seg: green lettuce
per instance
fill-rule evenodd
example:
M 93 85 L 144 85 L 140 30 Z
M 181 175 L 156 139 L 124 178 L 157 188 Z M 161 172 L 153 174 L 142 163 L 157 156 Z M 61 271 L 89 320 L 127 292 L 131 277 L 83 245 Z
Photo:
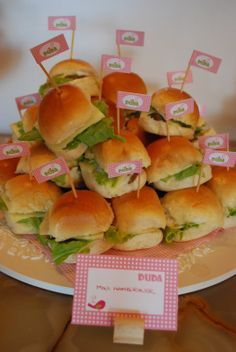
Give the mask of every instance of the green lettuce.
M 31 217 L 23 219 L 22 219 L 18 221 L 17 222 L 17 223 L 24 224 L 25 224 L 32 227 L 38 232 L 39 232 L 39 228 L 42 221 L 43 221 L 43 217 Z
M 91 160 L 85 159 L 84 162 L 88 162 L 89 164 L 93 166 L 93 174 L 97 183 L 100 185 L 106 185 L 110 184 L 112 188 L 116 186 L 119 179 L 119 177 L 117 177 L 109 178 L 107 173 L 106 173 L 104 169 L 101 168 L 97 162 L 93 159 Z
M 26 132 L 24 130 L 22 121 L 20 121 L 16 123 L 16 126 L 20 135 L 20 138 L 19 136 L 18 140 L 23 141 L 28 141 L 43 140 L 43 139 L 40 134 L 38 130 L 34 127 L 30 131 Z
M 180 120 L 171 119 L 172 122 L 177 124 L 184 128 L 192 128 L 192 125 L 188 124 L 187 124 L 184 122 Z
M 6 204 L 0 196 L 0 210 L 3 211 L 7 211 L 8 209 Z
M 192 165 L 181 171 L 177 173 L 166 177 L 159 180 L 166 183 L 167 182 L 173 177 L 176 179 L 174 180 L 180 181 L 188 177 L 190 177 L 200 173 L 200 167 L 201 167 L 200 163 L 196 163 Z
M 108 116 L 108 105 L 104 102 L 106 101 L 101 100 L 97 100 L 93 102 L 93 105 L 99 110 L 106 116 Z
M 73 75 L 64 76 L 64 74 L 60 74 L 55 76 L 54 75 L 53 79 L 55 83 L 57 86 L 60 85 L 64 84 L 76 79 L 84 77 L 85 76 L 80 76 L 75 74 Z M 52 86 L 50 82 L 48 82 L 40 86 L 39 90 L 39 94 L 43 97 Z
M 88 245 L 91 242 L 87 240 L 68 240 L 61 242 L 57 242 L 53 239 L 49 238 L 46 236 L 39 236 L 41 235 L 37 236 L 39 241 L 44 245 L 48 245 L 50 247 L 53 261 L 57 264 L 60 264 L 64 262 L 70 255 L 78 253 L 89 253 L 90 249 Z
M 105 141 L 109 139 L 116 139 L 124 142 L 124 138 L 115 134 L 114 132 L 114 128 L 112 127 L 111 126 L 113 122 L 111 118 L 105 118 L 89 127 L 84 131 L 75 137 L 72 141 L 68 143 L 64 149 L 67 150 L 71 150 L 76 148 L 80 143 L 84 143 L 85 144 L 89 147 L 91 147 L 97 144 Z
M 172 228 L 167 226 L 165 230 L 164 231 L 164 237 L 166 242 L 169 243 L 170 243 L 176 239 L 176 240 L 180 240 L 182 239 L 184 235 L 184 231 L 191 228 L 196 227 L 196 228 L 199 227 L 200 224 L 198 224 L 190 222 L 191 223 L 186 223 L 175 228 Z
M 228 208 L 227 211 L 228 209 L 228 213 L 227 217 L 236 216 L 236 208 Z
M 113 244 L 121 244 L 126 242 L 135 236 L 134 234 L 129 234 L 119 231 L 118 230 L 118 229 L 113 226 L 111 226 L 104 234 L 105 239 L 109 242 Z
M 205 123 L 203 125 L 196 127 L 195 131 L 194 132 L 194 139 L 198 139 L 199 136 L 203 135 L 204 132 L 206 128 L 207 127 Z
M 59 186 L 63 186 L 62 187 L 66 184 L 66 174 L 62 174 L 64 175 L 61 175 L 50 180 L 55 183 Z

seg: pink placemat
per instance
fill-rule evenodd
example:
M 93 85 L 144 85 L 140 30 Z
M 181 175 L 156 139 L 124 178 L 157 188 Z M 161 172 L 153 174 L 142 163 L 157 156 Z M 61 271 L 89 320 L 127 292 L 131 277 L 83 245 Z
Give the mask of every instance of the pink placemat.
M 224 230 L 219 228 L 215 230 L 207 235 L 201 238 L 194 240 L 186 242 L 173 243 L 169 244 L 165 243 L 162 243 L 152 248 L 134 251 L 120 251 L 111 249 L 103 255 L 113 255 L 128 256 L 139 257 L 148 257 L 158 259 L 173 259 L 177 258 L 181 254 L 190 251 L 212 240 L 221 234 Z M 75 281 L 75 276 L 76 264 L 65 264 L 55 265 L 52 260 L 50 250 L 48 247 L 44 246 L 36 239 L 34 235 L 25 235 L 24 237 L 37 247 L 41 251 L 46 255 L 55 266 L 58 271 L 63 275 L 74 285 Z

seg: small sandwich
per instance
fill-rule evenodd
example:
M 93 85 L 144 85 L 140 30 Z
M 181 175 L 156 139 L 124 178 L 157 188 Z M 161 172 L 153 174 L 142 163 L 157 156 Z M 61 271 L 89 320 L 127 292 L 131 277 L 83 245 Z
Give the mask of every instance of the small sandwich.
M 58 62 L 54 65 L 49 72 L 50 76 L 52 77 L 58 87 L 64 84 L 70 84 L 79 88 L 89 97 L 94 97 L 99 96 L 99 84 L 96 70 L 92 66 L 92 65 L 87 62 L 83 60 L 77 59 L 69 59 Z M 48 81 L 40 87 L 39 92 L 42 97 L 52 88 L 51 83 Z
M 108 241 L 112 243 L 114 249 L 129 251 L 153 247 L 161 242 L 163 237 L 162 231 L 166 225 L 165 215 L 158 197 L 156 193 L 152 188 L 145 186 L 139 191 L 139 197 L 137 197 L 137 192 L 134 191 L 112 199 L 112 206 L 114 211 L 115 217 L 114 225 L 106 232 L 105 237 Z
M 8 159 L 0 160 L 0 193 L 3 188 L 6 182 L 10 179 L 16 176 L 15 173 L 17 167 L 18 161 L 19 163 L 19 158 L 10 158 L 12 159 Z M 0 205 L 0 211 L 1 209 L 1 203 Z
M 191 188 L 169 192 L 161 200 L 166 216 L 167 226 L 164 232 L 165 241 L 169 243 L 173 241 L 181 242 L 182 241 L 187 241 L 199 238 L 208 234 L 214 230 L 223 226 L 223 209 L 217 197 L 210 189 L 202 185 L 197 193 L 196 188 Z
M 100 194 L 105 198 L 112 198 L 138 189 L 143 187 L 146 182 L 146 174 L 145 170 L 150 164 L 150 158 L 144 146 L 138 137 L 126 131 L 122 131 L 121 136 L 124 140 L 111 140 L 98 144 L 89 150 L 81 160 L 79 164 L 84 182 L 89 189 L 94 190 Z M 115 177 L 113 178 L 108 178 L 108 170 L 109 164 L 114 163 L 130 161 L 135 161 L 140 160 L 142 164 L 142 170 L 140 175 L 133 173 Z
M 222 205 L 224 212 L 224 228 L 227 228 L 236 226 L 236 167 L 227 169 L 223 167 L 213 166 L 212 169 L 212 179 L 206 185 L 213 191 L 220 201 Z
M 22 120 L 16 122 L 11 124 L 10 126 L 12 131 L 12 137 L 14 141 L 18 140 L 19 141 L 26 141 L 31 142 L 32 146 L 33 145 L 39 144 L 42 139 L 37 126 L 39 105 L 35 105 L 25 110 L 24 114 L 23 112 Z
M 111 127 L 112 119 L 105 117 L 104 113 L 99 110 L 86 96 L 80 89 L 71 85 L 62 85 L 57 92 L 56 88 L 51 90 L 45 95 L 40 104 L 38 122 L 39 130 L 48 148 L 58 156 L 63 156 L 67 162 L 71 163 L 75 161 L 84 153 L 87 148 L 110 138 L 116 138 L 113 127 Z
M 7 181 L 0 195 L 1 202 L 4 206 L 4 213 L 7 224 L 12 231 L 16 234 L 38 234 L 39 226 L 43 219 L 46 213 L 58 198 L 61 194 L 61 189 L 54 184 L 49 182 L 45 182 L 40 184 L 34 179 L 30 179 L 29 175 L 19 175 Z
M 81 253 L 100 254 L 108 250 L 113 245 L 105 239 L 104 234 L 111 226 L 114 216 L 111 207 L 107 201 L 95 192 L 87 190 L 76 191 L 77 197 L 76 199 L 71 191 L 63 194 L 54 204 L 43 221 L 40 226 L 40 234 L 39 239 L 43 244 L 47 245 L 51 248 L 53 260 L 58 264 L 63 262 L 72 263 L 76 263 L 76 254 Z
M 182 92 L 178 89 L 172 88 L 165 88 L 155 92 L 152 97 L 151 107 L 149 112 L 143 112 L 140 117 L 139 123 L 142 128 L 146 131 L 155 134 L 163 136 L 167 136 L 167 126 L 165 118 L 165 107 L 167 103 L 172 103 L 191 98 L 189 94 L 183 91 Z M 194 111 L 177 118 L 177 117 L 168 121 L 169 136 L 183 136 L 189 139 L 193 139 L 195 130 L 198 122 L 199 116 L 199 110 L 195 101 L 194 104 Z
M 194 147 L 192 143 L 185 138 L 176 136 L 170 138 L 169 142 L 167 138 L 160 139 L 150 144 L 147 148 L 147 150 L 151 159 L 151 164 L 147 170 L 147 178 L 148 182 L 153 184 L 155 188 L 164 191 L 168 191 L 191 187 L 197 186 L 201 167 L 202 155 L 200 151 Z M 211 168 L 209 165 L 203 164 L 201 173 L 200 184 L 203 184 L 211 178 Z
M 32 146 L 30 150 L 30 157 L 26 156 L 27 157 L 21 157 L 17 165 L 15 174 L 29 174 L 32 170 L 41 166 L 56 159 L 56 155 L 48 149 L 45 145 L 41 143 L 42 144 Z M 70 175 L 76 188 L 82 181 L 81 173 L 78 166 L 73 163 L 72 165 L 68 165 L 70 169 Z M 65 188 L 71 188 L 70 182 L 68 174 L 65 174 L 54 178 L 50 180 L 60 187 Z
M 141 94 L 147 94 L 147 89 L 144 80 L 137 74 L 132 72 L 130 73 L 118 72 L 114 72 L 107 75 L 103 78 L 102 89 L 102 96 L 110 107 L 110 111 L 114 110 L 116 114 L 112 115 L 115 120 L 116 118 L 117 93 L 119 91 L 136 93 Z M 120 114 L 122 119 L 123 118 L 125 122 L 132 118 L 137 118 L 140 116 L 140 112 L 135 110 L 123 109 Z M 112 106 L 116 108 L 112 110 Z

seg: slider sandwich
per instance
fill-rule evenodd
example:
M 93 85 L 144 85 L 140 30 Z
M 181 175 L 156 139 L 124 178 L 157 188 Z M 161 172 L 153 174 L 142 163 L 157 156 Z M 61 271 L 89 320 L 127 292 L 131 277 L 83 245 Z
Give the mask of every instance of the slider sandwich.
M 0 193 L 3 188 L 6 182 L 10 179 L 16 176 L 15 173 L 17 167 L 18 161 L 19 163 L 19 158 L 12 158 L 10 159 L 6 159 L 0 160 Z M 1 204 L 0 206 L 0 211 L 1 209 Z
M 147 178 L 148 182 L 153 184 L 155 188 L 164 191 L 168 191 L 191 187 L 197 186 L 201 167 L 202 155 L 200 151 L 194 147 L 192 143 L 183 137 L 174 136 L 170 138 L 169 142 L 167 138 L 160 139 L 150 144 L 147 148 L 147 150 L 151 159 L 151 164 L 147 169 Z M 211 168 L 208 164 L 203 164 L 201 173 L 200 184 L 203 184 L 211 178 Z
M 167 126 L 165 118 L 165 107 L 167 103 L 172 103 L 191 98 L 189 94 L 183 91 L 182 92 L 178 89 L 172 88 L 165 88 L 155 92 L 152 97 L 151 107 L 149 112 L 142 112 L 140 118 L 139 123 L 142 128 L 146 131 L 155 134 L 163 136 L 167 136 Z M 183 136 L 189 139 L 193 139 L 195 129 L 196 129 L 199 117 L 199 110 L 195 101 L 194 104 L 194 111 L 191 113 L 185 114 L 179 117 L 177 117 L 168 121 L 169 136 Z
M 19 175 L 7 181 L 2 190 L 0 196 L 0 200 L 7 224 L 12 231 L 16 234 L 37 234 L 39 230 L 39 226 L 43 219 L 46 213 L 61 194 L 60 188 L 50 182 L 46 182 L 39 184 L 33 177 L 30 181 L 29 175 Z
M 163 237 L 163 233 L 162 232 L 166 225 L 166 221 L 164 212 L 157 194 L 152 188 L 145 186 L 139 191 L 139 198 L 137 198 L 137 192 L 134 191 L 112 199 L 112 206 L 114 211 L 115 217 L 114 225 L 106 232 L 105 237 L 109 242 L 113 243 L 113 248 L 115 249 L 127 251 L 148 248 L 152 247 L 160 243 Z
M 224 214 L 224 228 L 228 228 L 231 227 L 236 226 L 236 167 L 227 169 L 223 167 L 213 166 L 212 169 L 212 179 L 206 184 L 215 194 L 221 203 L 223 208 Z
M 21 157 L 17 165 L 16 174 L 29 174 L 32 170 L 52 161 L 56 159 L 56 155 L 51 151 L 43 144 L 41 144 L 32 146 L 30 150 L 30 156 Z M 54 178 L 50 180 L 60 187 L 65 188 L 71 188 L 70 182 L 68 174 L 65 174 Z M 81 173 L 78 165 L 75 165 L 70 168 L 70 174 L 72 178 L 74 185 L 77 186 L 82 182 Z
M 95 192 L 87 190 L 78 190 L 76 199 L 71 191 L 63 194 L 54 204 L 43 221 L 40 226 L 40 234 L 39 239 L 43 244 L 47 245 L 51 248 L 53 260 L 58 264 L 65 262 L 72 263 L 76 262 L 76 254 L 81 253 L 100 254 L 111 248 L 112 244 L 106 241 L 104 234 L 111 226 L 114 216 L 111 207 L 107 201 Z
M 150 158 L 142 142 L 135 135 L 123 130 L 120 136 L 124 138 L 122 141 L 113 139 L 96 145 L 88 151 L 79 163 L 83 179 L 86 185 L 89 189 L 94 190 L 100 194 L 105 198 L 112 198 L 138 189 L 138 187 L 142 188 L 146 182 L 146 174 L 145 170 L 150 164 Z M 142 170 L 140 175 L 133 173 L 110 178 L 108 178 L 108 170 L 109 164 L 114 163 L 126 162 L 140 160 L 142 164 Z
M 99 96 L 99 84 L 97 74 L 95 69 L 87 62 L 82 60 L 76 59 L 68 59 L 59 62 L 53 66 L 49 72 L 49 74 L 52 78 L 57 86 L 60 86 L 64 84 L 70 84 L 81 89 L 88 97 L 94 97 Z M 52 88 L 50 80 L 48 81 L 40 87 L 39 92 L 42 97 Z
M 77 163 L 77 159 L 84 153 L 87 148 L 111 138 L 120 138 L 114 135 L 114 130 L 112 126 L 112 119 L 108 118 L 95 106 L 91 102 L 83 92 L 78 88 L 71 85 L 62 85 L 59 90 L 53 89 L 48 92 L 41 101 L 39 109 L 38 126 L 41 134 L 48 148 L 58 156 L 63 156 L 70 167 Z
M 35 105 L 25 110 L 24 114 L 23 112 L 22 120 L 16 122 L 11 124 L 10 126 L 12 131 L 12 135 L 13 141 L 26 141 L 31 142 L 32 145 L 40 144 L 42 140 L 42 138 L 38 129 L 37 123 L 38 119 L 38 114 L 39 106 Z
M 197 193 L 196 188 L 191 188 L 174 191 L 167 193 L 161 200 L 166 216 L 167 226 L 164 232 L 165 241 L 169 243 L 173 241 L 181 242 L 182 241 L 187 241 L 199 238 L 206 235 L 212 231 L 223 226 L 223 209 L 217 197 L 210 189 L 202 185 Z

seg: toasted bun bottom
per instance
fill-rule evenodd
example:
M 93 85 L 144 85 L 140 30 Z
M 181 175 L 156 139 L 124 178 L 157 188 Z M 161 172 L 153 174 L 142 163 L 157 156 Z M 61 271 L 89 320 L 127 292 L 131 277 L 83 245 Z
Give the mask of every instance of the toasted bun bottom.
M 105 198 L 111 198 L 122 195 L 129 192 L 134 191 L 138 189 L 138 187 L 142 188 L 146 182 L 146 173 L 144 169 L 140 175 L 140 184 L 138 181 L 138 175 L 133 182 L 130 182 L 132 175 L 128 175 L 120 176 L 115 186 L 112 186 L 112 181 L 105 185 L 101 185 L 97 183 L 94 174 L 94 167 L 86 162 L 81 162 L 80 165 L 82 176 L 86 185 L 90 190 L 94 190 Z
M 167 126 L 166 122 L 162 121 L 157 121 L 152 118 L 146 113 L 142 113 L 139 120 L 139 125 L 146 131 L 155 134 L 163 136 L 167 136 Z M 194 135 L 194 128 L 188 128 L 182 127 L 176 123 L 175 123 L 170 120 L 169 122 L 168 120 L 169 134 L 171 136 L 181 136 L 185 137 L 189 139 L 192 139 Z M 183 123 L 184 122 L 191 125 L 191 123 L 189 123 L 187 119 L 183 119 Z
M 107 251 L 108 250 L 112 247 L 112 244 L 103 239 L 98 239 L 100 240 L 95 240 L 90 243 L 89 246 L 90 250 L 90 254 L 101 254 Z M 76 263 L 76 254 L 72 254 L 63 262 L 66 263 L 70 263 L 68 264 Z
M 137 235 L 132 238 L 124 243 L 113 246 L 114 249 L 128 251 L 136 250 L 154 247 L 162 241 L 163 235 L 161 230 L 157 229 L 158 230 L 149 233 L 145 233 Z
M 169 180 L 170 181 L 164 182 L 159 180 L 159 181 L 153 183 L 154 187 L 157 189 L 164 191 L 169 191 L 187 188 L 193 187 L 197 186 L 199 178 L 199 175 L 195 175 L 193 176 L 184 178 L 184 179 L 179 181 L 174 178 L 174 177 Z M 202 173 L 200 181 L 200 184 L 203 184 L 212 178 L 211 170 L 211 166 L 207 165 L 204 164 L 202 168 Z

